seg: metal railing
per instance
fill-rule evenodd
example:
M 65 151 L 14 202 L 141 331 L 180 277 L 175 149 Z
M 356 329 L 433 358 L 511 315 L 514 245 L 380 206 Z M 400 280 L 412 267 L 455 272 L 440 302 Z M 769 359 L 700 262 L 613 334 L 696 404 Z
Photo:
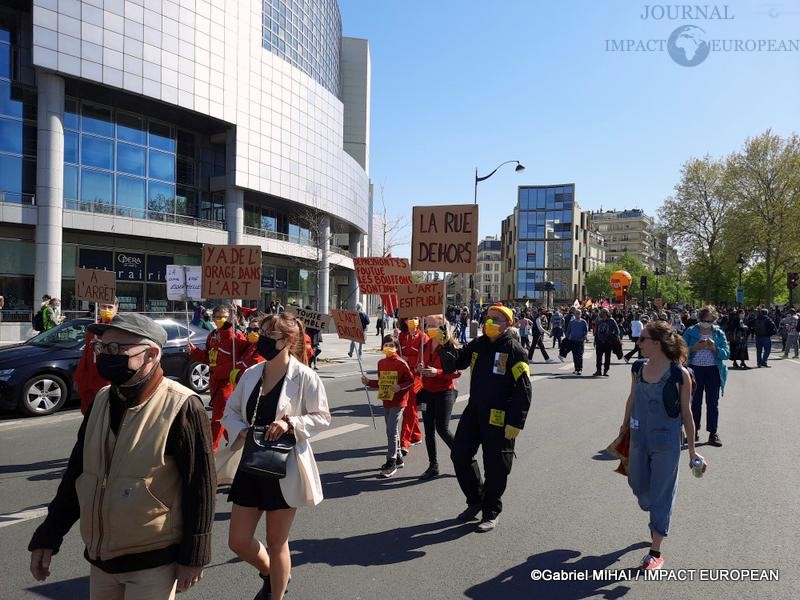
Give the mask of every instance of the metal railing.
M 136 219 L 178 224 L 226 231 L 225 223 L 221 221 L 214 221 L 202 219 L 197 217 L 149 210 L 74 199 L 64 199 L 64 209 Z
M 311 242 L 308 238 L 293 236 L 286 233 L 246 226 L 244 226 L 244 233 L 248 235 L 253 235 L 281 241 L 286 241 L 306 246 L 311 246 Z M 330 244 L 330 250 L 348 257 L 353 258 L 353 254 L 343 248 Z
M 0 202 L 4 203 L 31 206 L 35 206 L 35 196 L 32 194 L 26 194 L 0 190 Z

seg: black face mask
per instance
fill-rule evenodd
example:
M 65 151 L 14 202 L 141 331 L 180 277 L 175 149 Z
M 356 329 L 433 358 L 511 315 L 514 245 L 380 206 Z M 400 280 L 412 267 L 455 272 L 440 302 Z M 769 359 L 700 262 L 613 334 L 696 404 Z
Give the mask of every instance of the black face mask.
M 262 334 L 257 342 L 257 351 L 267 361 L 274 359 L 282 350 L 277 348 L 277 340 Z
M 138 371 L 129 367 L 129 356 L 123 355 L 99 354 L 96 361 L 97 371 L 100 376 L 113 384 L 119 386 L 130 380 Z

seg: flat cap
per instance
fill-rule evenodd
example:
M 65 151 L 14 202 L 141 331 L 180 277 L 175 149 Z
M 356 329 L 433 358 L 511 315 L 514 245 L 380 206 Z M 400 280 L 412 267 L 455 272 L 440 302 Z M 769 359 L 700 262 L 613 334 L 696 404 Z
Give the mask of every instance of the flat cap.
M 130 313 L 119 313 L 114 317 L 110 323 L 99 323 L 90 325 L 89 330 L 96 334 L 101 335 L 106 331 L 110 329 L 114 329 L 149 339 L 156 343 L 159 347 L 163 347 L 166 342 L 168 337 L 165 329 L 150 318 L 141 314 L 129 312 Z

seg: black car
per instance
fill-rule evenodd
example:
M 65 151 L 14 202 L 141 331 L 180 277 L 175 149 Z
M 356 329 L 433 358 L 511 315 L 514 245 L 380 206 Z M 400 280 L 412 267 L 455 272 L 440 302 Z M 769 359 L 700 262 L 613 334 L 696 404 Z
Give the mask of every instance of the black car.
M 94 321 L 88 318 L 67 321 L 20 344 L 0 348 L 0 409 L 17 410 L 28 416 L 39 416 L 51 414 L 61 409 L 76 391 L 72 377 L 84 350 L 87 329 Z M 161 365 L 166 376 L 179 381 L 197 393 L 204 393 L 208 389 L 210 373 L 208 365 L 192 361 L 185 351 L 187 344 L 187 325 L 169 319 L 155 320 L 167 331 L 168 340 L 162 351 Z M 190 326 L 192 344 L 204 348 L 208 331 Z

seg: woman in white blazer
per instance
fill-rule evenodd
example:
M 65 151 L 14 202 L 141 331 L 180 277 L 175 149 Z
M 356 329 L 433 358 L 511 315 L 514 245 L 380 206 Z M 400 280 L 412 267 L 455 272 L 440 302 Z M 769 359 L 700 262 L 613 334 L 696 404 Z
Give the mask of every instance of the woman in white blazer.
M 303 324 L 292 315 L 285 312 L 278 315 L 268 315 L 261 323 L 257 349 L 267 362 L 256 365 L 246 370 L 228 401 L 222 421 L 230 442 L 247 435 L 255 412 L 255 424 L 267 426 L 268 439 L 276 439 L 288 431 L 294 431 L 297 442 L 288 459 L 286 477 L 281 479 L 265 479 L 240 471 L 236 473 L 229 498 L 233 502 L 229 535 L 229 546 L 239 557 L 257 568 L 264 583 L 255 600 L 282 600 L 289 578 L 291 563 L 288 541 L 289 531 L 298 506 L 315 506 L 323 500 L 323 494 L 317 466 L 308 440 L 314 430 L 329 426 L 331 418 L 324 386 L 316 373 L 306 366 L 305 338 Z M 267 515 L 266 532 L 268 552 L 255 537 L 255 531 L 264 511 Z

